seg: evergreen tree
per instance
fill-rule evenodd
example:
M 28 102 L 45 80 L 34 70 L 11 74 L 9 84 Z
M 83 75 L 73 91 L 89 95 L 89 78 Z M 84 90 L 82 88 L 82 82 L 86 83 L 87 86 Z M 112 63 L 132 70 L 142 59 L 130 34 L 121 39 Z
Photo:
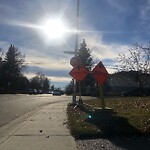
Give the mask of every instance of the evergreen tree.
M 87 45 L 85 39 L 82 40 L 84 41 L 82 41 L 78 50 L 78 56 L 80 60 L 82 65 L 90 72 L 92 68 L 94 63 L 93 58 L 91 56 L 91 51 L 88 47 L 87 49 Z M 81 83 L 81 88 L 82 94 L 86 95 L 90 95 L 91 94 L 91 90 L 92 90 L 95 83 L 95 80 L 92 74 L 90 73 L 86 76 L 86 77 Z M 77 85 L 78 87 L 78 84 Z
M 91 51 L 88 47 L 87 49 L 87 45 L 85 39 L 83 39 L 77 52 L 77 56 L 80 60 L 81 64 L 90 72 L 93 66 L 94 62 L 91 56 Z M 90 95 L 91 94 L 91 90 L 92 90 L 95 84 L 95 80 L 91 73 L 89 73 L 86 77 L 81 83 L 81 86 L 82 94 Z M 66 92 L 67 94 L 71 94 L 72 91 L 73 93 L 73 82 L 71 81 L 67 87 L 66 85 Z M 77 90 L 78 92 L 78 87 L 79 87 L 77 82 Z
M 0 51 L 0 77 L 2 72 L 3 59 L 2 55 L 3 55 L 1 48 Z
M 5 66 L 7 71 L 7 75 L 8 74 L 12 77 L 18 77 L 21 73 L 22 69 L 26 66 L 23 65 L 24 61 L 24 56 L 20 53 L 16 47 L 13 46 L 15 45 L 11 45 L 9 48 L 7 53 L 6 54 L 4 61 L 5 61 Z
M 53 84 L 51 87 L 51 91 L 54 91 L 55 88 Z
M 85 40 L 84 38 L 80 45 L 80 49 L 79 47 L 78 52 L 77 56 L 78 56 L 80 60 L 82 65 L 88 70 L 91 71 L 92 67 L 94 63 L 92 58 L 91 55 L 91 50 L 88 48 L 87 47 Z
M 47 78 L 45 78 L 43 82 L 43 90 L 46 94 L 48 92 L 50 87 L 49 83 L 49 79 Z
M 2 75 L 3 61 L 3 54 L 1 48 L 0 50 L 0 90 L 2 90 L 3 80 Z
M 24 62 L 24 58 L 25 56 L 20 53 L 17 48 L 13 45 L 11 45 L 8 50 L 4 58 L 4 61 L 2 69 L 3 75 L 2 75 L 4 80 L 3 80 L 5 88 L 9 88 L 11 90 L 16 90 L 16 86 L 19 86 L 15 84 L 17 83 L 16 82 L 21 75 L 22 75 L 21 72 L 24 67 L 25 67 Z
M 65 90 L 65 94 L 69 95 L 73 93 L 73 80 L 71 80 L 69 84 L 66 86 Z
M 2 63 L 3 57 L 2 49 L 0 47 L 0 65 Z
M 22 75 L 21 75 L 17 78 L 16 83 L 16 90 L 20 92 L 18 93 L 22 92 L 20 93 L 28 93 L 30 86 L 30 81 L 27 79 L 28 78 Z

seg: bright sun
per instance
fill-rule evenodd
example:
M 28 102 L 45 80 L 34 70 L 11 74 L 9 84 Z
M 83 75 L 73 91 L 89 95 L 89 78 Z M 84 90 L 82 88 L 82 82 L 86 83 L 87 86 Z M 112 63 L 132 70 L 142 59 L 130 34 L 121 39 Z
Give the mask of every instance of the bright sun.
M 62 21 L 57 19 L 58 20 L 50 20 L 46 22 L 46 23 L 41 26 L 41 28 L 45 34 L 46 34 L 48 38 L 52 39 L 61 38 L 65 35 L 63 34 L 67 32 L 67 31 L 65 27 L 65 26 Z

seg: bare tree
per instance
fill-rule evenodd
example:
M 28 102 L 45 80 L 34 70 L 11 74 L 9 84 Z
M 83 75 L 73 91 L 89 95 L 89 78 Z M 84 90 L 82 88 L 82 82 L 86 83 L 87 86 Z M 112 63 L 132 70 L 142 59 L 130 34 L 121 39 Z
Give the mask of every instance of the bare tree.
M 39 72 L 35 75 L 37 76 L 34 76 L 31 80 L 31 88 L 34 89 L 40 90 L 44 92 L 48 92 L 49 90 L 49 84 L 50 80 L 42 73 Z
M 118 71 L 121 72 L 132 72 L 132 77 L 131 77 L 140 89 L 141 95 L 143 94 L 143 89 L 145 85 L 146 85 L 149 78 L 150 70 L 150 44 L 146 47 L 142 46 L 144 45 L 134 44 L 134 47 L 128 50 L 130 52 L 127 54 L 119 54 L 119 57 L 116 59 L 119 61 L 119 65 L 117 67 Z

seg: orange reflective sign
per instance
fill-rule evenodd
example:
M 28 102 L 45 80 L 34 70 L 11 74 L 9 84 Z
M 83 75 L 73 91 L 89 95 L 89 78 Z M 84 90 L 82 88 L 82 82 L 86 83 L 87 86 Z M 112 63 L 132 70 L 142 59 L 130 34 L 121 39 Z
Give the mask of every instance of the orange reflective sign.
M 89 72 L 89 71 L 85 69 L 82 65 L 79 65 L 75 67 L 68 73 L 75 79 L 76 79 L 77 83 L 79 81 L 82 81 L 86 76 Z
M 96 67 L 92 70 L 92 73 L 95 78 L 101 85 L 104 84 L 104 83 L 107 79 L 109 75 L 106 69 L 101 61 L 100 61 Z

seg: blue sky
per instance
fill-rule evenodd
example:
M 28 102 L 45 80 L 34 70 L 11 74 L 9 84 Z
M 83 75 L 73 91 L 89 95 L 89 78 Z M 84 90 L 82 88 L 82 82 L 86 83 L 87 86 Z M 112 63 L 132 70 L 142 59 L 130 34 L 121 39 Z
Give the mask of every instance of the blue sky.
M 71 79 L 69 72 L 72 68 L 69 63 L 73 55 L 64 54 L 64 51 L 74 51 L 75 47 L 75 36 L 74 32 L 76 25 L 76 0 L 6 0 L 0 0 L 0 47 L 5 51 L 7 51 L 10 44 L 14 44 L 22 53 L 26 55 L 26 61 L 28 64 L 28 68 L 25 72 L 26 76 L 30 78 L 35 75 L 36 72 L 43 72 L 46 76 L 50 78 L 52 84 L 56 86 L 63 87 L 67 85 Z M 92 49 L 92 53 L 93 58 L 103 62 L 107 68 L 108 72 L 113 72 L 109 66 L 113 64 L 115 59 L 119 53 L 126 53 L 128 48 L 132 47 L 133 43 L 148 44 L 150 33 L 149 34 L 150 26 L 150 0 L 80 0 L 79 37 L 79 42 L 85 39 L 87 43 L 88 47 Z M 66 29 L 70 31 L 65 33 L 61 38 L 52 39 L 45 35 L 42 31 L 36 27 L 39 26 L 47 20 L 51 20 L 52 19 L 58 19 L 62 21 Z

